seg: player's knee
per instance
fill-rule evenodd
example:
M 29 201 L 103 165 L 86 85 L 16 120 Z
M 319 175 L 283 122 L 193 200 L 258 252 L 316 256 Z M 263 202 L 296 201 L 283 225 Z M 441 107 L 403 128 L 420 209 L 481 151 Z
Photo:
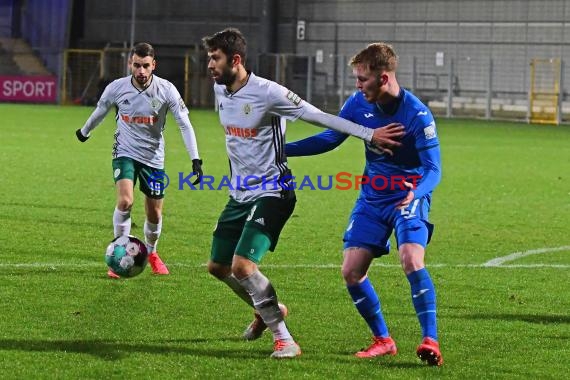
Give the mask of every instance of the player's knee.
M 362 273 L 362 271 L 357 268 L 351 267 L 343 266 L 341 270 L 342 275 L 345 282 L 349 286 L 358 284 L 361 280 L 366 274 L 367 273 Z
M 228 266 L 224 265 L 211 261 L 209 261 L 207 266 L 208 270 L 209 273 L 218 279 L 222 279 L 230 275 L 231 273 L 231 268 Z
M 133 199 L 131 198 L 125 197 L 121 197 L 117 202 L 117 209 L 121 211 L 130 211 L 133 205 Z
M 233 264 L 231 268 L 231 273 L 238 279 L 242 279 L 248 277 L 250 273 L 242 266 L 237 265 Z
M 400 248 L 400 262 L 403 269 L 406 274 L 409 274 L 416 271 L 421 269 L 425 267 L 424 260 L 424 255 L 425 255 L 423 246 L 416 244 L 403 244 Z
M 243 279 L 249 276 L 258 270 L 257 265 L 252 261 L 247 258 L 237 255 L 234 258 L 231 268 L 231 273 L 238 279 Z
M 422 262 L 422 264 L 410 262 L 406 262 L 406 263 L 403 262 L 401 263 L 404 273 L 407 275 L 414 272 L 424 268 L 425 266 Z

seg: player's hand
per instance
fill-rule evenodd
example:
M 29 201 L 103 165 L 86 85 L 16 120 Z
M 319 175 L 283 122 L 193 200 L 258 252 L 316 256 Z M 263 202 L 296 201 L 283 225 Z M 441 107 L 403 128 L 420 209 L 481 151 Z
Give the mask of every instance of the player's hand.
M 396 205 L 397 210 L 398 209 L 404 209 L 410 205 L 410 204 L 413 200 L 415 196 L 414 192 L 411 190 L 415 189 L 415 187 L 412 183 L 405 181 L 403 183 L 405 187 L 407 187 L 409 190 L 405 198 Z
M 80 142 L 84 142 L 88 140 L 89 136 L 84 136 L 81 131 L 81 129 L 77 129 L 76 132 L 76 136 Z
M 393 149 L 402 145 L 399 141 L 401 137 L 405 135 L 404 128 L 403 124 L 397 123 L 391 123 L 387 125 L 376 129 L 375 128 L 371 143 L 377 147 L 383 152 L 393 156 Z
M 202 166 L 203 160 L 201 159 L 193 159 L 192 162 L 192 172 L 196 174 L 197 178 L 193 183 L 193 185 L 199 184 L 203 176 Z

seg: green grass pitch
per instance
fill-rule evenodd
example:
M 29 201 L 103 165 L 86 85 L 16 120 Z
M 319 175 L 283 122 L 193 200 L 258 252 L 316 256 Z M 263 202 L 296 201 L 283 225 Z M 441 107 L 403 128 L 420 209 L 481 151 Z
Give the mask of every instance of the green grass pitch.
M 570 239 L 569 235 L 570 195 L 570 128 L 481 121 L 437 119 L 443 159 L 443 181 L 434 193 L 431 216 L 436 228 L 426 259 L 437 289 L 440 338 L 445 364 L 441 369 L 424 366 L 414 356 L 421 334 L 410 299 L 408 283 L 398 264 L 396 252 L 376 261 L 369 275 L 378 290 L 387 322 L 400 351 L 395 357 L 360 360 L 351 355 L 369 344 L 369 330 L 352 305 L 340 275 L 341 237 L 358 191 L 299 190 L 297 208 L 283 232 L 277 251 L 266 256 L 262 267 L 289 308 L 288 326 L 304 351 L 295 361 L 270 361 L 272 346 L 270 333 L 255 342 L 240 341 L 241 333 L 253 316 L 250 310 L 224 286 L 206 273 L 212 229 L 227 199 L 227 190 L 209 191 L 176 190 L 177 172 L 190 173 L 191 165 L 176 125 L 171 119 L 166 128 L 166 168 L 172 180 L 165 200 L 163 232 L 158 250 L 172 271 L 169 277 L 154 277 L 148 269 L 137 278 L 115 281 L 106 278 L 103 254 L 111 235 L 114 194 L 110 155 L 115 122 L 111 113 L 86 144 L 78 143 L 73 132 L 87 119 L 93 108 L 0 104 L 0 156 L 2 201 L 0 205 L 0 303 L 0 379 L 70 379 L 131 378 L 352 379 L 369 378 L 402 379 L 446 378 L 453 379 L 567 378 L 570 355 Z M 341 171 L 360 174 L 363 166 L 363 143 L 351 138 L 336 150 L 320 156 L 289 159 L 294 176 L 333 175 Z M 198 139 L 205 172 L 218 178 L 228 172 L 223 135 L 214 111 L 192 110 L 191 117 Z M 289 125 L 288 141 L 314 134 L 319 129 L 297 121 Z M 140 191 L 135 193 L 133 234 L 142 237 L 143 205 Z

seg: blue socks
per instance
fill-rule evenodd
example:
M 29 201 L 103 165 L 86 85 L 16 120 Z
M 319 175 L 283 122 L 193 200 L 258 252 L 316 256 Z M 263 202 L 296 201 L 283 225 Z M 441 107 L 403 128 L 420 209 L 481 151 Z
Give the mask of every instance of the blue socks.
M 429 337 L 437 341 L 438 340 L 437 331 L 436 308 L 436 297 L 434 285 L 427 270 L 425 268 L 411 273 L 407 276 L 411 288 L 412 300 L 420 325 L 421 325 L 423 337 Z
M 388 329 L 381 311 L 379 299 L 369 279 L 367 277 L 363 282 L 355 285 L 347 286 L 348 291 L 351 296 L 355 306 L 370 328 L 374 336 L 379 337 L 389 337 Z
M 423 337 L 429 337 L 437 341 L 436 297 L 434 285 L 427 270 L 425 268 L 411 273 L 407 276 L 411 289 L 412 300 L 422 331 Z M 347 286 L 348 291 L 351 296 L 355 306 L 370 328 L 374 336 L 381 337 L 388 337 L 389 333 L 382 313 L 379 299 L 369 279 L 367 277 L 363 282 L 356 285 Z

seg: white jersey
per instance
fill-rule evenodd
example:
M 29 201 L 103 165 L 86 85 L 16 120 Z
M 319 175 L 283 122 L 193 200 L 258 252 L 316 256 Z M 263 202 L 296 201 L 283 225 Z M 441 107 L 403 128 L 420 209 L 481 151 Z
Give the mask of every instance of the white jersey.
M 113 158 L 122 157 L 128 157 L 154 168 L 164 169 L 164 144 L 163 131 L 165 127 L 167 110 L 171 111 L 180 128 L 187 151 L 192 159 L 198 159 L 199 157 L 194 131 L 188 117 L 188 110 L 176 87 L 170 82 L 153 74 L 149 86 L 143 90 L 139 90 L 133 83 L 134 79 L 130 76 L 115 80 L 106 87 L 99 101 L 95 110 L 86 122 L 82 129 L 83 136 L 89 136 L 90 132 L 98 126 L 114 104 L 117 110 L 116 119 L 117 128 L 114 136 L 115 140 L 112 152 Z
M 264 196 L 280 197 L 284 188 L 280 181 L 291 177 L 284 150 L 286 127 L 286 119 L 293 121 L 302 116 L 305 111 L 305 102 L 295 94 L 279 84 L 250 73 L 247 83 L 235 93 L 228 92 L 225 85 L 214 84 L 214 88 L 220 120 L 226 135 L 226 146 L 230 164 L 231 179 L 230 196 L 238 202 L 252 201 Z

